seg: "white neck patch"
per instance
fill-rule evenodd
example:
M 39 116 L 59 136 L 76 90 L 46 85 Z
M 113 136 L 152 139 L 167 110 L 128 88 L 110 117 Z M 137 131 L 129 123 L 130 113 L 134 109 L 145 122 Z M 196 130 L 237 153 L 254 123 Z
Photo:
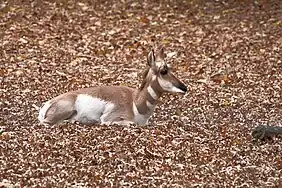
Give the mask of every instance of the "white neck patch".
M 151 115 L 150 113 L 149 113 L 145 115 L 140 114 L 134 102 L 133 103 L 133 108 L 134 118 L 134 122 L 139 125 L 144 125 L 146 124 L 148 120 Z
M 148 101 L 146 101 L 146 103 L 147 107 L 151 110 L 154 110 L 155 106 L 156 105 L 152 104 Z
M 153 99 L 157 100 L 158 98 L 157 94 L 155 92 L 151 86 L 149 85 L 147 89 L 148 92 Z

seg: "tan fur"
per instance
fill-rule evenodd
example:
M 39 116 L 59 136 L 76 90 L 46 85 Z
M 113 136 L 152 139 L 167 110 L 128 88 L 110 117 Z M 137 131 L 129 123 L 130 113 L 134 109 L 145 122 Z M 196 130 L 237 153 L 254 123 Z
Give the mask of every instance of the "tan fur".
M 157 56 L 160 63 L 155 63 L 155 57 L 152 51 L 148 56 L 148 64 L 151 68 L 146 69 L 143 76 L 143 80 L 140 89 L 135 89 L 124 86 L 104 86 L 81 89 L 76 91 L 69 92 L 58 96 L 47 102 L 40 111 L 39 116 L 41 123 L 54 124 L 64 120 L 70 120 L 74 117 L 75 121 L 77 117 L 85 118 L 82 120 L 93 122 L 97 118 L 91 119 L 84 119 L 93 116 L 79 116 L 76 108 L 80 109 L 81 107 L 76 107 L 76 101 L 80 101 L 80 97 L 78 100 L 78 96 L 84 96 L 90 96 L 98 100 L 97 106 L 102 105 L 102 111 L 95 111 L 101 119 L 97 120 L 98 124 L 101 120 L 106 123 L 113 123 L 118 122 L 125 123 L 132 122 L 137 123 L 146 121 L 151 116 L 159 98 L 164 93 L 163 84 L 170 83 L 176 87 L 179 85 L 179 89 L 173 89 L 185 92 L 186 92 L 186 87 L 174 76 L 170 72 L 164 76 L 159 73 L 160 69 L 166 67 L 165 62 L 160 58 L 164 57 L 163 51 L 160 51 L 159 55 Z M 90 103 L 79 103 L 77 104 L 83 104 L 83 109 L 79 112 L 84 112 L 84 109 L 90 109 L 90 114 L 92 114 L 94 107 L 87 105 Z M 162 87 L 158 81 L 158 77 L 162 77 Z M 148 87 L 151 87 L 150 91 L 151 93 L 148 92 Z M 82 100 L 84 101 L 88 101 L 87 97 Z M 151 94 L 152 94 L 156 94 L 155 99 Z M 103 106 L 108 104 L 113 106 Z M 104 114 L 99 115 L 100 112 Z
M 117 109 L 115 109 L 121 113 L 121 119 L 128 119 L 132 120 L 133 118 L 132 103 L 136 91 L 135 89 L 124 86 L 99 86 L 101 87 L 88 88 L 79 90 L 74 93 L 81 94 L 88 94 L 88 95 L 102 99 L 106 101 L 110 101 L 117 105 Z
M 117 105 L 115 110 L 120 112 L 120 120 L 127 119 L 132 120 L 133 118 L 132 103 L 134 95 L 137 91 L 132 88 L 127 87 L 123 86 L 102 86 L 98 87 L 95 87 L 82 89 L 66 93 L 52 99 L 50 108 L 48 109 L 45 115 L 46 118 L 45 123 L 50 124 L 54 124 L 61 120 L 65 120 L 69 119 L 76 113 L 74 108 L 74 104 L 76 99 L 79 94 L 86 94 L 90 96 L 102 99 L 106 101 L 110 101 Z M 64 105 L 64 100 L 66 102 Z
M 151 112 L 151 109 L 147 106 L 146 101 L 147 101 L 153 105 L 155 105 L 157 104 L 157 100 L 155 100 L 147 91 L 147 87 L 149 86 L 148 84 L 142 88 L 140 88 L 138 94 L 135 99 L 135 101 L 134 101 L 140 114 L 145 114 Z M 148 83 L 150 83 L 151 87 L 154 88 L 155 93 L 157 94 L 158 98 L 162 95 L 163 92 L 157 81 L 157 80 L 152 81 L 147 79 L 148 80 L 144 80 Z M 149 79 L 151 79 L 150 77 Z

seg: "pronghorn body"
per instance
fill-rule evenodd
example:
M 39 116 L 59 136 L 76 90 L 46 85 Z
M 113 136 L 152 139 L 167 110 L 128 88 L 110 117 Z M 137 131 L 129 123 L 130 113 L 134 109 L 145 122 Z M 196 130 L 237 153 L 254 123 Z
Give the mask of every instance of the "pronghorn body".
M 161 49 L 156 59 L 153 51 L 150 52 L 148 56 L 148 64 L 150 67 L 145 71 L 143 83 L 139 89 L 135 89 L 123 86 L 102 86 L 83 89 L 62 94 L 46 102 L 44 106 L 40 110 L 38 118 L 42 124 L 54 124 L 64 120 L 72 120 L 88 124 L 98 123 L 109 124 L 113 123 L 122 124 L 128 124 L 132 123 L 139 124 L 146 124 L 150 116 L 152 115 L 158 100 L 164 92 L 181 93 L 185 93 L 187 90 L 186 86 L 173 75 L 164 60 L 164 54 L 162 49 Z

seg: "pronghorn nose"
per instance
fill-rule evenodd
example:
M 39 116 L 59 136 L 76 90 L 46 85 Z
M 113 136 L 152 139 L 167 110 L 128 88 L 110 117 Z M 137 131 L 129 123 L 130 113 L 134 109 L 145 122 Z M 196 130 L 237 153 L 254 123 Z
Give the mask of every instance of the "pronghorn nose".
M 180 89 L 184 92 L 186 93 L 187 91 L 187 87 L 183 84 L 181 83 L 179 87 L 179 89 Z

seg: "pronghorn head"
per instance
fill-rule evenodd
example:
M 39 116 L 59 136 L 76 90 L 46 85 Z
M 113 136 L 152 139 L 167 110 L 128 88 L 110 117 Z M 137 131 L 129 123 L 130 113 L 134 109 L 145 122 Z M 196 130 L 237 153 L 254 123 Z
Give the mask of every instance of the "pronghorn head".
M 158 84 L 160 87 L 154 89 L 158 89 L 162 92 L 179 93 L 186 93 L 187 89 L 187 88 L 179 79 L 175 77 L 171 70 L 171 68 L 164 60 L 165 56 L 163 48 L 161 48 L 155 57 L 155 55 L 153 50 L 150 51 L 147 58 L 147 61 L 150 68 L 148 70 L 146 74 L 145 79 L 147 82 L 151 82 L 155 80 L 157 80 Z

